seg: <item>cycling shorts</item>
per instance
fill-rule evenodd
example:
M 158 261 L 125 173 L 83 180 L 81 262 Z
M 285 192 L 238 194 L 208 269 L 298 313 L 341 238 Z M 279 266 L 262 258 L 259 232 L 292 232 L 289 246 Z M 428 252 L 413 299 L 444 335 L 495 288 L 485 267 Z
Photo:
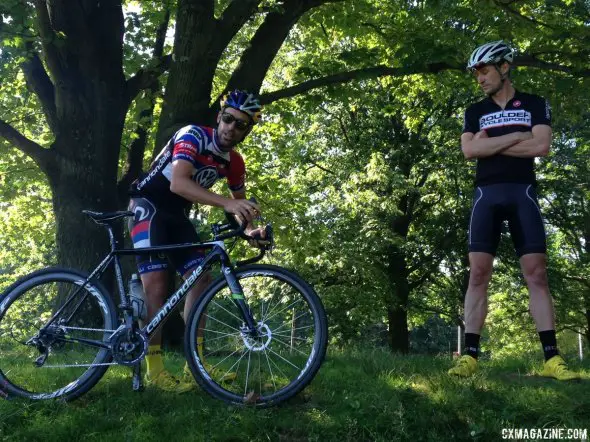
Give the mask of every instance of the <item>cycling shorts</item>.
M 532 184 L 509 183 L 503 183 L 476 187 L 469 229 L 469 252 L 485 252 L 495 256 L 500 239 L 503 223 L 507 220 L 510 233 L 518 257 L 532 253 L 546 253 L 546 238 L 543 220 L 539 207 L 536 191 Z
M 160 209 L 147 198 L 131 198 L 129 210 L 134 212 L 134 218 L 129 220 L 129 229 L 134 249 L 164 245 L 199 242 L 200 239 L 193 225 L 182 210 L 172 212 Z M 187 248 L 168 252 L 136 255 L 138 269 L 140 274 L 167 269 L 169 260 L 181 276 L 201 263 L 205 255 L 205 250 L 196 248 Z

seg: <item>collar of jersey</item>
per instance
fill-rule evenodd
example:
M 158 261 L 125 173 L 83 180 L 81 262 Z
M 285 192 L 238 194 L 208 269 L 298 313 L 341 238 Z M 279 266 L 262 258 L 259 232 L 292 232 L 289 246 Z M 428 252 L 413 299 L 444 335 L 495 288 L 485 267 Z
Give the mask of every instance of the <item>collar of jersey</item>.
M 507 105 L 508 107 L 508 103 L 514 102 L 520 95 L 521 93 L 515 88 L 514 96 L 508 101 Z M 484 99 L 486 100 L 490 103 L 499 108 L 502 108 L 489 96 L 488 96 Z
M 221 150 L 218 145 L 217 142 L 217 131 L 218 130 L 214 129 L 212 138 L 213 142 L 211 146 L 211 152 L 216 156 L 224 159 L 229 162 L 230 158 L 230 152 L 226 152 Z

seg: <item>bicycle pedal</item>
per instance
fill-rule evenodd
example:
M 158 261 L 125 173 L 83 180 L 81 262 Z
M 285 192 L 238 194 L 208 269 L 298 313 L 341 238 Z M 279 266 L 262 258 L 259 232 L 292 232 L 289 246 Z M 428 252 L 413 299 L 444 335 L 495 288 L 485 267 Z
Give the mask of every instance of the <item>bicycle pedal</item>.
M 134 379 L 132 383 L 132 387 L 133 391 L 140 392 L 144 391 L 145 388 L 143 383 L 141 380 L 137 381 Z
M 133 366 L 132 387 L 133 391 L 142 391 L 144 390 L 144 386 L 141 374 L 141 363 L 138 363 Z

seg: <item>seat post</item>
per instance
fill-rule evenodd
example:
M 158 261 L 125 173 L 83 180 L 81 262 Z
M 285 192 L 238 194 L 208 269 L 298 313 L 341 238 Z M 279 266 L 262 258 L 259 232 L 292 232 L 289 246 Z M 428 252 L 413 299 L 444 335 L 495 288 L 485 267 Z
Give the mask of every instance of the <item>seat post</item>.
M 111 249 L 111 252 L 114 252 L 116 248 L 116 242 L 112 227 L 110 224 L 106 224 L 106 227 L 108 231 Z
M 125 295 L 125 290 L 123 281 L 123 277 L 120 259 L 118 255 L 114 255 L 113 257 L 117 287 L 119 292 L 120 302 L 119 307 L 125 309 L 131 308 Z M 108 231 L 111 248 L 111 253 L 115 252 L 117 244 L 113 230 L 112 224 L 108 223 L 105 225 Z M 129 318 L 131 317 L 129 314 Z

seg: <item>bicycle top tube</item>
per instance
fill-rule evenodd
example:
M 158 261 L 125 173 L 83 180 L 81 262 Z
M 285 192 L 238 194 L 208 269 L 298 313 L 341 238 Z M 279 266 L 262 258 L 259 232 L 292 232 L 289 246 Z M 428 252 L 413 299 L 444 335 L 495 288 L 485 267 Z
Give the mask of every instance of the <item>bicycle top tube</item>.
M 245 229 L 248 223 L 244 221 L 236 227 L 236 223 L 232 220 L 225 224 L 220 223 L 212 224 L 211 228 L 213 235 L 213 239 L 194 243 L 183 243 L 162 245 L 133 249 L 125 249 L 117 248 L 118 241 L 114 239 L 113 226 L 114 222 L 122 218 L 135 216 L 133 212 L 127 211 L 104 213 L 83 210 L 82 212 L 87 215 L 98 224 L 103 226 L 108 230 L 111 244 L 111 250 L 106 260 L 110 262 L 109 257 L 136 255 L 143 255 L 153 253 L 185 249 L 196 248 L 214 249 L 218 247 L 226 252 L 224 240 L 232 238 L 240 237 L 247 240 L 252 239 L 257 239 L 245 234 Z M 239 261 L 236 265 L 242 265 L 258 261 L 263 257 L 266 251 L 272 249 L 273 245 L 273 240 L 272 227 L 267 223 L 266 230 L 266 236 L 269 240 L 269 244 L 263 248 L 258 256 L 243 261 Z M 226 217 L 230 220 L 231 214 L 226 213 Z
M 142 255 L 156 252 L 178 250 L 192 248 L 202 248 L 211 249 L 217 246 L 225 250 L 225 245 L 223 241 L 204 241 L 205 242 L 171 244 L 139 248 L 135 249 L 116 249 L 111 253 L 114 255 Z

